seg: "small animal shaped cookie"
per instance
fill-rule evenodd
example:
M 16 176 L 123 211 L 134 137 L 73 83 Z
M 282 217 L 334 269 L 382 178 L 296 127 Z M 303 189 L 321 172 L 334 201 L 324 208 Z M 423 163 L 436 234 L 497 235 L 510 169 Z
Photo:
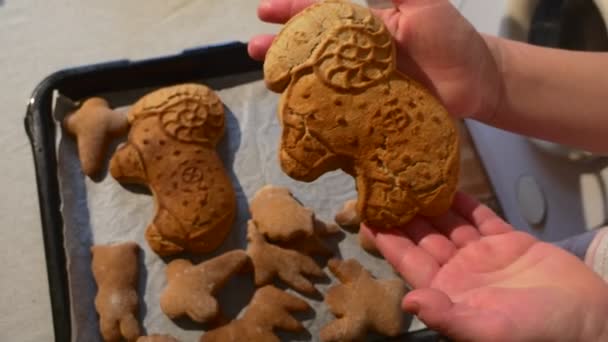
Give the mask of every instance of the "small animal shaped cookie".
M 327 257 L 332 256 L 334 252 L 333 252 L 324 239 L 329 236 L 337 234 L 341 231 L 338 226 L 334 224 L 329 224 L 322 221 L 315 217 L 314 228 L 314 232 L 312 235 L 293 239 L 288 241 L 272 241 L 281 247 L 295 250 L 307 255 L 317 255 Z
M 160 298 L 160 305 L 163 312 L 169 317 L 173 319 L 186 315 L 194 321 L 201 323 L 208 322 L 216 318 L 220 311 L 218 303 L 214 296 L 225 283 L 245 265 L 248 260 L 247 254 L 242 250 L 236 250 L 224 254 L 196 265 L 185 259 L 177 259 L 170 262 L 166 269 L 167 281 L 167 286 L 163 291 Z
M 402 331 L 404 320 L 404 314 L 401 309 L 400 305 L 405 292 L 405 285 L 401 279 L 381 280 L 375 279 L 360 263 L 353 259 L 345 260 L 332 259 L 328 263 L 330 270 L 342 283 L 331 287 L 326 293 L 325 300 L 330 310 L 338 318 L 321 329 L 320 336 L 323 341 L 363 341 L 370 330 L 388 336 L 395 336 Z
M 240 318 L 231 322 L 226 325 L 206 333 L 200 338 L 200 342 L 229 342 L 252 341 L 276 342 L 280 341 L 273 331 L 276 329 L 281 329 L 295 332 L 303 330 L 302 324 L 297 320 L 291 316 L 291 312 L 309 310 L 310 306 L 303 300 L 276 288 L 270 284 L 257 290 L 254 295 L 244 315 Z
M 339 229 L 336 225 L 328 224 L 316 218 L 313 210 L 302 205 L 293 195 L 288 188 L 271 185 L 266 185 L 256 192 L 250 203 L 250 212 L 254 223 L 258 231 L 269 241 L 279 246 L 299 251 L 308 255 L 319 255 L 328 256 L 333 253 L 323 240 L 323 237 L 338 233 Z
M 97 97 L 93 97 L 84 101 L 81 107 L 76 111 L 66 116 L 63 122 L 65 129 L 76 137 L 80 162 L 83 173 L 90 177 L 95 176 L 101 169 L 110 142 L 112 138 L 126 134 L 128 130 L 129 125 L 125 114 L 112 110 L 105 99 Z
M 310 208 L 306 208 L 299 203 L 293 196 L 288 188 L 270 185 L 266 185 L 256 192 L 250 204 L 250 210 L 253 221 L 254 220 L 259 231 L 271 240 L 280 241 L 286 241 L 301 237 L 307 237 L 313 235 L 314 231 L 314 213 Z
M 322 270 L 311 257 L 297 251 L 284 248 L 269 243 L 265 238 L 258 230 L 254 222 L 251 219 L 248 223 L 247 238 L 248 241 L 247 252 L 253 264 L 254 278 L 255 284 L 257 287 L 269 284 L 277 277 L 291 287 L 303 293 L 313 293 L 317 291 L 312 284 L 304 275 L 308 275 L 319 277 L 324 274 Z
M 374 16 L 369 9 L 344 1 L 329 0 L 315 3 L 292 18 L 276 37 L 266 56 L 264 67 L 264 76 L 268 88 L 282 94 L 279 109 L 280 121 L 283 127 L 280 150 L 280 166 L 293 179 L 309 182 L 332 170 L 341 169 L 355 177 L 358 192 L 357 211 L 363 222 L 377 228 L 393 228 L 403 226 L 416 215 L 437 216 L 448 210 L 456 190 L 459 162 L 459 135 L 453 120 L 437 99 L 426 88 L 396 70 L 396 50 L 391 34 L 380 19 Z
M 110 163 L 110 171 L 113 177 L 122 183 L 137 183 L 147 185 L 152 191 L 156 204 L 156 214 L 146 231 L 146 238 L 150 246 L 158 255 L 165 256 L 185 252 L 200 254 L 215 250 L 224 241 L 230 230 L 235 216 L 236 200 L 231 182 L 215 149 L 224 131 L 224 107 L 217 95 L 208 87 L 198 84 L 183 84 L 157 90 L 141 98 L 129 111 L 128 118 L 131 125 L 127 143 L 117 150 Z
M 95 299 L 95 307 L 99 315 L 99 326 L 104 341 L 109 342 L 120 341 L 124 339 L 128 341 L 134 341 L 139 337 L 141 329 L 137 319 L 138 305 L 137 283 L 138 279 L 138 260 L 139 246 L 133 242 L 115 245 L 96 245 L 91 248 L 92 258 L 92 270 L 98 289 Z

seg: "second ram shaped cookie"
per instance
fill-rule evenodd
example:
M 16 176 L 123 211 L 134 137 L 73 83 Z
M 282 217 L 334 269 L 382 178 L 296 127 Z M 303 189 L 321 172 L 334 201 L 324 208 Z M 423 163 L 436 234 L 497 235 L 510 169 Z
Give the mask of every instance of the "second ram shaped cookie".
M 218 96 L 208 87 L 198 84 L 184 84 L 160 89 L 145 96 L 135 103 L 128 113 L 128 119 L 131 126 L 127 142 L 116 151 L 110 163 L 110 171 L 113 177 L 122 183 L 135 183 L 147 185 L 153 193 L 157 211 L 146 231 L 146 238 L 151 248 L 159 255 L 166 256 L 185 252 L 200 254 L 215 250 L 224 241 L 230 230 L 236 213 L 236 200 L 231 181 L 215 149 L 224 131 L 224 107 Z

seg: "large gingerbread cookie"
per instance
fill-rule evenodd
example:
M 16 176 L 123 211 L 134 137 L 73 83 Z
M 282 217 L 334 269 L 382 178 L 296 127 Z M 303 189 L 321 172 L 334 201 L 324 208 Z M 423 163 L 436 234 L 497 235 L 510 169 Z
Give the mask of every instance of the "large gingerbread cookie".
M 457 184 L 459 156 L 458 134 L 453 120 L 442 105 L 421 85 L 396 70 L 396 54 L 393 39 L 384 24 L 367 9 L 344 1 L 331 1 L 318 2 L 290 20 L 279 34 L 268 52 L 264 66 L 265 81 L 270 90 L 283 93 L 278 110 L 283 128 L 280 150 L 280 166 L 292 178 L 303 181 L 312 181 L 328 171 L 341 169 L 355 177 L 358 191 L 357 211 L 365 223 L 379 228 L 402 226 L 415 215 L 435 216 L 445 212 L 450 206 Z
M 161 256 L 170 255 L 185 251 L 197 254 L 213 251 L 221 244 L 229 232 L 235 216 L 236 204 L 235 194 L 231 182 L 215 149 L 224 132 L 224 107 L 217 95 L 207 87 L 197 84 L 184 84 L 157 90 L 143 97 L 133 106 L 128 115 L 131 127 L 127 143 L 117 150 L 110 163 L 110 172 L 119 182 L 144 184 L 150 188 L 154 195 L 157 211 L 146 232 L 146 237 L 152 249 Z

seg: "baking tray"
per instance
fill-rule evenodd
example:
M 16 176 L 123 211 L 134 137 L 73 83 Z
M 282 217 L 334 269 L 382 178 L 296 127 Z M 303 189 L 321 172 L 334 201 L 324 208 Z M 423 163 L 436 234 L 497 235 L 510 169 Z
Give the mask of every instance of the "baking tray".
M 55 341 L 71 341 L 70 302 L 60 195 L 57 167 L 56 138 L 56 126 L 52 114 L 53 97 L 57 92 L 74 100 L 81 100 L 96 94 L 170 85 L 244 73 L 262 72 L 262 64 L 249 58 L 246 44 L 239 42 L 232 42 L 223 44 L 190 49 L 175 55 L 139 61 L 122 60 L 67 69 L 56 72 L 46 78 L 35 88 L 28 104 L 25 119 L 25 128 L 31 144 L 34 160 L 46 261 Z M 389 341 L 416 341 L 425 342 L 445 340 L 431 330 L 425 329 L 407 333 Z

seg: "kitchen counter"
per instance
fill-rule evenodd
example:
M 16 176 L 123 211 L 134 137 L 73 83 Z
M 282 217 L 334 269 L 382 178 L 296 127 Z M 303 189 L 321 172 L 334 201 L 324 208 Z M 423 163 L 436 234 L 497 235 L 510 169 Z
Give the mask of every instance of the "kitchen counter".
M 28 98 L 34 88 L 43 78 L 57 70 L 68 67 L 127 58 L 136 59 L 172 54 L 187 48 L 234 40 L 246 41 L 256 32 L 275 32 L 279 27 L 262 23 L 255 16 L 256 0 L 184 0 L 164 1 L 156 0 L 124 1 L 120 0 L 94 1 L 59 0 L 55 1 L 22 0 L 0 0 L 0 80 L 0 101 L 3 111 L 4 124 L 0 126 L 1 179 L 0 188 L 4 190 L 4 195 L 0 200 L 0 221 L 2 244 L 0 255 L 4 265 L 0 272 L 0 341 L 52 341 L 52 324 L 33 163 L 30 148 L 23 127 L 23 119 Z M 497 33 L 504 4 L 503 0 L 455 0 L 463 12 L 482 32 Z M 485 193 L 488 189 L 469 184 Z M 465 154 L 468 159 L 473 155 Z

